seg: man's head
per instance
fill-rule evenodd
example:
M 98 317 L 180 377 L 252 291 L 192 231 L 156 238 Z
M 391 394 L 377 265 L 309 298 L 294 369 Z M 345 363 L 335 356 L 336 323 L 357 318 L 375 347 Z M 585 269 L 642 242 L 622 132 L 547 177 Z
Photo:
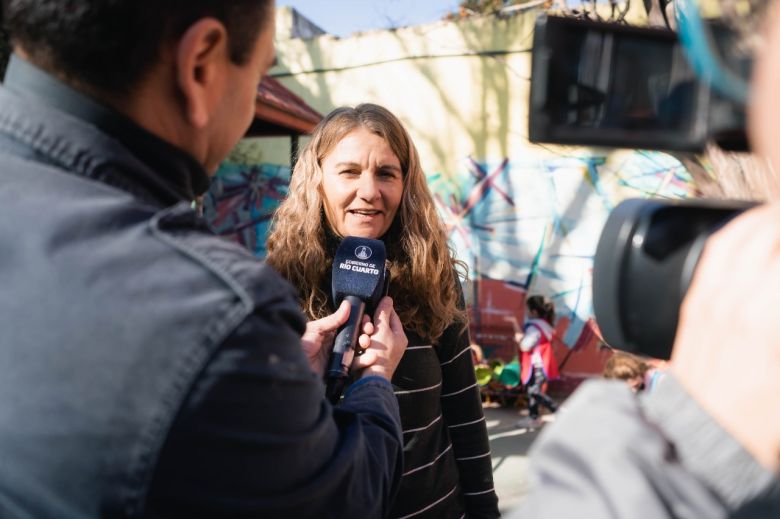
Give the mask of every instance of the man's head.
M 116 94 L 129 92 L 160 57 L 161 46 L 167 41 L 175 41 L 198 19 L 212 17 L 222 22 L 230 35 L 230 56 L 238 64 L 246 63 L 263 22 L 271 15 L 272 1 L 263 0 L 3 0 L 3 13 L 16 45 L 36 64 L 62 77 L 107 93 Z
M 77 89 L 112 105 L 149 130 L 190 153 L 212 171 L 246 130 L 253 115 L 257 84 L 273 60 L 274 0 L 3 0 L 4 13 L 15 49 L 29 60 Z

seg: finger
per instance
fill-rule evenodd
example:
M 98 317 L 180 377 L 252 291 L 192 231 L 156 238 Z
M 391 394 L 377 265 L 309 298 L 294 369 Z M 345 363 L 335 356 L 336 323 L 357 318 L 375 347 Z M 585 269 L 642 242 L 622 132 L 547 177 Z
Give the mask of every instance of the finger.
M 393 309 L 390 314 L 390 318 L 389 322 L 391 331 L 395 334 L 403 333 L 403 326 L 397 313 Z
M 358 341 L 359 346 L 363 349 L 365 349 L 369 348 L 371 344 L 371 340 L 370 336 L 366 334 L 363 334 L 359 336 Z
M 364 352 L 364 354 L 359 356 L 355 356 L 353 360 L 352 366 L 351 366 L 353 370 L 361 370 L 370 366 L 376 363 L 377 359 L 377 354 L 374 350 L 369 349 Z
M 350 304 L 346 301 L 342 301 L 342 302 L 338 309 L 332 314 L 311 323 L 315 325 L 318 332 L 323 333 L 331 332 L 337 330 L 339 326 L 347 322 L 350 312 Z
M 374 334 L 375 332 L 375 327 L 368 317 L 364 315 L 364 320 L 362 330 L 364 334 L 369 335 L 369 336 Z
M 394 313 L 393 308 L 393 302 L 391 297 L 385 295 L 380 301 L 377 307 L 374 318 L 377 327 L 384 326 L 382 325 L 389 326 L 389 314 Z

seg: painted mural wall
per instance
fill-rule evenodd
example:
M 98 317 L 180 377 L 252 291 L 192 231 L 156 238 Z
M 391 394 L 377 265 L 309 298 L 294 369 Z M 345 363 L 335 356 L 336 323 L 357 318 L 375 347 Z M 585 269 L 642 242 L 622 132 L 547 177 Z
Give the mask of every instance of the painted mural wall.
M 536 11 L 503 18 L 492 16 L 385 31 L 375 31 L 341 39 L 326 35 L 307 40 L 285 38 L 285 14 L 281 14 L 277 47 L 279 65 L 271 73 L 323 115 L 337 106 L 369 102 L 385 105 L 404 121 L 418 147 L 430 186 L 459 258 L 469 265 L 470 278 L 466 290 L 472 318 L 472 336 L 491 355 L 509 358 L 514 354 L 511 325 L 504 317 L 511 315 L 522 320 L 526 294 L 541 293 L 552 297 L 556 305 L 561 342 L 557 352 L 575 371 L 594 372 L 600 369 L 599 335 L 592 318 L 591 285 L 592 262 L 599 234 L 611 208 L 624 198 L 654 196 L 681 198 L 695 196 L 695 187 L 689 173 L 673 158 L 662 153 L 631 150 L 620 151 L 531 145 L 527 139 L 527 106 L 530 70 L 530 48 Z M 228 163 L 220 171 L 206 205 L 221 232 L 243 242 L 262 258 L 269 217 L 286 190 L 289 177 L 288 143 L 282 139 L 266 139 L 246 144 L 237 152 L 244 164 Z
M 227 161 L 222 163 L 203 201 L 203 212 L 218 235 L 235 241 L 246 247 L 261 259 L 266 256 L 266 241 L 273 213 L 287 194 L 290 180 L 290 167 L 286 165 L 264 164 L 249 164 Z
M 695 195 L 695 188 L 689 174 L 676 159 L 658 152 L 634 151 L 600 154 L 586 149 L 563 154 L 555 154 L 545 151 L 514 160 L 506 158 L 493 162 L 480 162 L 472 158 L 465 158 L 456 176 L 429 175 L 430 185 L 450 235 L 450 240 L 461 259 L 467 262 L 471 276 L 469 289 L 473 336 L 487 351 L 509 359 L 514 353 L 510 327 L 505 319 L 507 315 L 523 316 L 526 294 L 540 293 L 550 296 L 556 305 L 559 335 L 565 346 L 579 350 L 596 349 L 590 354 L 598 356 L 598 331 L 592 319 L 591 279 L 594 255 L 600 231 L 611 209 L 623 199 L 637 197 L 687 198 Z M 586 372 L 601 370 L 599 358 L 580 368 Z

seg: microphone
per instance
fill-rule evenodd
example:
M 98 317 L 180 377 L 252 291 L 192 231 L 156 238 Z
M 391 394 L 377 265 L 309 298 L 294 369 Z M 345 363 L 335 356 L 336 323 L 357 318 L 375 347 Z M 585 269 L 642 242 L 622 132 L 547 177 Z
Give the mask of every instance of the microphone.
M 337 309 L 343 300 L 347 300 L 351 306 L 348 320 L 337 332 L 326 375 L 326 396 L 333 405 L 339 400 L 343 391 L 355 353 L 359 347 L 358 342 L 363 316 L 367 312 L 372 315 L 381 298 L 387 293 L 389 276 L 385 266 L 386 254 L 384 242 L 372 239 L 348 236 L 343 239 L 336 252 L 332 269 L 332 295 Z

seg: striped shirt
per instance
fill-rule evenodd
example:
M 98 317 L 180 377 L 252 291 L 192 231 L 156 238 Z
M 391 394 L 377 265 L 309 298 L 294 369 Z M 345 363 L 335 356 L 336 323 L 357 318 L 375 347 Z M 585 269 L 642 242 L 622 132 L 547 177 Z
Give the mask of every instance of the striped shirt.
M 435 347 L 424 341 L 413 332 L 406 330 L 409 344 L 392 380 L 399 405 L 403 429 L 404 449 L 404 471 L 399 492 L 389 517 L 401 519 L 461 518 L 491 518 L 499 516 L 497 500 L 493 485 L 491 460 L 486 426 L 470 352 L 468 332 L 461 330 L 459 325 L 451 325 L 444 333 Z
M 499 518 L 498 501 L 493 484 L 490 450 L 485 420 L 470 351 L 468 330 L 454 323 L 445 330 L 435 347 L 405 327 L 408 346 L 394 374 L 392 381 L 399 406 L 404 442 L 404 470 L 399 490 L 388 517 L 398 519 L 424 519 Z M 325 294 L 330 292 L 331 282 L 329 270 L 322 284 Z M 461 293 L 460 306 L 464 305 Z

